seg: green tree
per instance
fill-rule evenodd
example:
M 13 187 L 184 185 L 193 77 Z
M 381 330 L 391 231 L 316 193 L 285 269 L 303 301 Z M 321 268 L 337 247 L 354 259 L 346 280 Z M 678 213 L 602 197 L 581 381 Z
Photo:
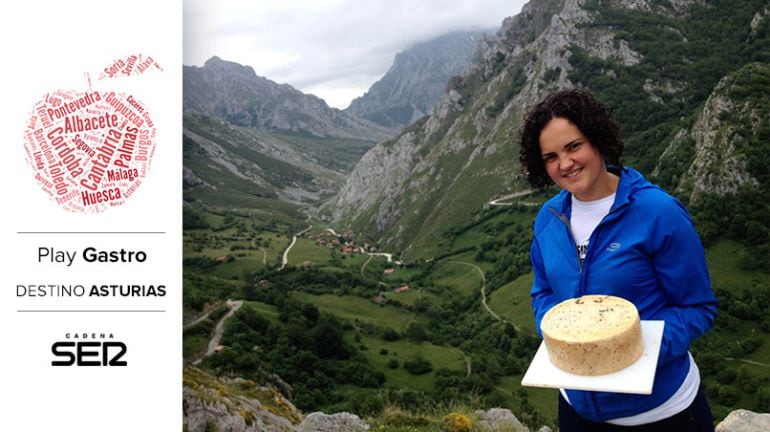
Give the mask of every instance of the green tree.
M 406 330 L 406 336 L 410 339 L 416 342 L 421 342 L 428 339 L 428 334 L 427 330 L 423 324 L 413 322 L 409 324 Z
M 414 375 L 420 375 L 425 374 L 432 371 L 432 365 L 429 360 L 428 360 L 423 357 L 418 355 L 418 356 L 404 362 L 403 366 L 405 370 Z

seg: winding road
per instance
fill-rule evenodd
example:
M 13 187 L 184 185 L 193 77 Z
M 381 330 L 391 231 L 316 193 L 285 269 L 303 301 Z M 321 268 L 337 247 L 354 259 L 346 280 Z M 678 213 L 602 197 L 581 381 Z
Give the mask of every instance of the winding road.
M 489 205 L 498 206 L 508 206 L 513 205 L 513 203 L 505 202 L 500 202 L 503 201 L 518 198 L 531 194 L 533 191 L 531 188 L 526 190 L 517 192 L 503 196 L 494 200 L 488 202 Z M 533 203 L 532 205 L 541 205 L 539 204 Z M 529 203 L 523 203 L 526 205 L 530 205 Z
M 478 266 L 472 263 L 465 262 L 461 261 L 457 261 L 447 260 L 446 262 L 450 263 L 466 265 L 471 267 L 475 269 L 479 274 L 482 280 L 480 291 L 482 298 L 482 304 L 489 314 L 497 320 L 502 322 L 511 324 L 517 332 L 521 330 L 515 323 L 507 321 L 491 310 L 487 303 L 486 288 L 486 281 L 484 273 L 482 269 Z
M 299 236 L 307 232 L 312 229 L 312 225 L 308 225 L 307 228 L 297 233 L 292 237 L 292 241 L 291 243 L 284 252 L 282 258 L 282 264 L 279 270 L 283 270 L 288 263 L 288 254 L 295 244 L 298 237 Z M 306 220 L 309 221 L 310 217 Z
M 235 301 L 231 300 L 227 300 L 227 304 L 231 308 L 229 312 L 220 319 L 215 328 L 213 337 L 209 342 L 206 352 L 199 358 L 192 363 L 196 365 L 200 363 L 203 359 L 205 357 L 213 353 L 220 342 L 223 332 L 224 321 L 235 313 L 241 306 L 243 302 L 239 300 Z M 204 318 L 208 316 L 207 314 Z

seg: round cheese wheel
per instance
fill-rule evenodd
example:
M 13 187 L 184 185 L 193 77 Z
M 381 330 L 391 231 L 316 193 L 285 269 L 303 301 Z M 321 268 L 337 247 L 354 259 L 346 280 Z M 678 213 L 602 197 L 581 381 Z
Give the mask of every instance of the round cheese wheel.
M 551 308 L 542 319 L 541 329 L 550 360 L 555 366 L 567 372 L 579 375 L 602 375 L 618 371 L 630 365 L 640 358 L 643 351 L 643 345 L 639 315 L 634 304 L 622 298 L 608 295 L 586 295 L 579 298 L 566 300 Z

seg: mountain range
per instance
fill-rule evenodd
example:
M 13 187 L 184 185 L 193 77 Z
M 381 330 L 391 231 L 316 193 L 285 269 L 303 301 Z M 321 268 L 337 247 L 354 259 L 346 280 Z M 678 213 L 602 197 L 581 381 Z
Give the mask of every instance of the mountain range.
M 202 67 L 185 66 L 183 72 L 183 111 L 221 119 L 238 126 L 251 127 L 270 131 L 303 134 L 321 137 L 336 137 L 378 141 L 389 138 L 393 132 L 383 127 L 330 107 L 321 98 L 303 93 L 287 84 L 279 84 L 266 78 L 258 76 L 251 67 L 223 60 L 215 56 L 205 62 Z
M 372 85 L 365 94 L 353 100 L 344 111 L 387 127 L 401 128 L 428 114 L 446 90 L 446 84 L 452 76 L 461 75 L 474 59 L 474 55 L 481 49 L 487 34 L 492 32 L 473 31 L 471 32 L 456 32 L 441 36 L 415 45 L 397 54 L 392 65 L 382 78 Z
M 761 142 L 770 113 L 761 98 L 747 98 L 745 88 L 758 88 L 764 94 L 769 49 L 767 1 L 718 2 L 686 1 L 530 1 L 517 16 L 505 19 L 494 43 L 490 43 L 464 75 L 452 79 L 434 113 L 405 129 L 394 139 L 378 144 L 363 157 L 336 198 L 323 207 L 335 222 L 369 234 L 370 238 L 401 254 L 404 259 L 428 258 L 440 253 L 442 233 L 466 221 L 469 209 L 480 208 L 491 198 L 526 189 L 518 161 L 517 131 L 528 108 L 554 90 L 577 86 L 587 88 L 612 107 L 626 139 L 626 161 L 687 200 L 712 194 L 723 195 L 761 184 L 757 169 L 747 142 Z
M 480 32 L 461 32 L 447 35 L 417 45 L 398 54 L 395 63 L 382 79 L 345 111 L 331 108 L 320 98 L 303 93 L 287 84 L 281 84 L 257 75 L 251 67 L 213 57 L 201 67 L 183 66 L 184 112 L 185 202 L 189 205 L 248 209 L 259 208 L 282 209 L 283 216 L 296 217 L 298 206 L 316 204 L 338 192 L 349 173 L 364 153 L 377 143 L 389 139 L 407 122 L 428 112 L 438 100 L 451 74 L 461 72 L 469 63 L 484 34 Z M 395 112 L 407 113 L 393 118 Z

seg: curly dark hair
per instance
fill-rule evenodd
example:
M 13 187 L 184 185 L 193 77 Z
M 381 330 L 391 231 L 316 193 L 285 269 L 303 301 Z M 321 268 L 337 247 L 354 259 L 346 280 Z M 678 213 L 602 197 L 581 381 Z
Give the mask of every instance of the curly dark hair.
M 520 160 L 524 174 L 533 187 L 540 188 L 550 185 L 552 181 L 546 171 L 540 148 L 539 138 L 542 130 L 552 118 L 558 117 L 567 119 L 575 125 L 599 152 L 607 164 L 620 165 L 620 159 L 623 149 L 619 128 L 612 118 L 611 110 L 587 91 L 579 89 L 573 89 L 555 92 L 551 94 L 538 104 L 526 115 L 524 123 L 520 130 Z

